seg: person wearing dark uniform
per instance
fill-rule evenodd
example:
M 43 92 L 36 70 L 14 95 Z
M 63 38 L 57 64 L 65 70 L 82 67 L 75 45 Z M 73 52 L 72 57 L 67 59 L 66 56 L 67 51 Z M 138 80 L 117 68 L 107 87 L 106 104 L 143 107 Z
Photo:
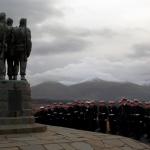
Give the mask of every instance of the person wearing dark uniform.
M 117 133 L 117 129 L 118 121 L 117 117 L 118 113 L 118 109 L 116 105 L 115 101 L 109 101 L 108 108 L 108 113 L 109 123 L 110 129 L 110 133 L 115 134 Z
M 123 123 L 125 123 L 126 127 L 124 127 L 124 134 L 129 137 L 133 137 L 134 133 L 134 127 L 135 129 L 134 122 L 134 118 L 133 120 L 134 116 L 133 113 L 134 115 L 134 105 L 133 100 L 128 100 L 126 104 L 127 105 L 121 106 L 124 107 Z
M 20 21 L 20 23 L 19 27 L 15 27 L 14 30 L 14 43 L 15 49 L 14 54 L 15 52 L 14 65 L 14 80 L 18 79 L 17 78 L 17 76 L 19 71 L 19 67 L 20 65 L 20 70 L 21 80 L 27 80 L 25 79 L 26 71 L 27 59 L 30 55 L 32 45 L 31 40 L 31 33 L 29 28 L 27 28 L 27 20 L 24 18 L 23 17 Z
M 138 100 L 135 100 L 131 103 L 133 103 L 131 109 L 131 117 L 132 123 L 131 121 L 132 130 L 131 130 L 133 134 L 132 136 L 137 139 L 140 139 L 144 133 L 144 110 L 140 104 Z
M 144 118 L 145 122 L 144 120 L 145 124 L 145 132 L 147 136 L 147 140 L 148 138 L 150 142 L 150 102 L 146 102 L 144 106 L 145 112 Z
M 93 101 L 90 105 L 90 111 L 92 118 L 92 131 L 96 131 L 98 127 L 98 110 L 97 105 L 95 101 Z
M 79 120 L 80 124 L 79 129 L 85 130 L 85 112 L 86 108 L 84 102 L 81 102 L 79 106 L 80 107 L 79 112 Z
M 47 117 L 48 113 L 46 108 L 45 110 L 45 107 L 41 106 L 39 111 L 36 112 L 34 116 L 36 120 L 36 122 L 43 124 L 47 124 L 47 120 L 48 116 Z
M 105 102 L 103 101 L 99 101 L 98 110 L 98 116 L 99 124 L 100 132 L 106 133 L 107 129 L 107 124 L 108 110 Z
M 119 102 L 118 113 L 118 119 L 119 117 L 118 122 L 118 128 L 119 134 L 123 135 L 124 136 L 129 136 L 130 132 L 129 131 L 129 125 L 130 119 L 129 121 L 130 117 L 129 119 L 130 109 L 130 104 L 129 106 L 130 102 L 129 104 L 130 101 L 125 98 L 124 98 Z

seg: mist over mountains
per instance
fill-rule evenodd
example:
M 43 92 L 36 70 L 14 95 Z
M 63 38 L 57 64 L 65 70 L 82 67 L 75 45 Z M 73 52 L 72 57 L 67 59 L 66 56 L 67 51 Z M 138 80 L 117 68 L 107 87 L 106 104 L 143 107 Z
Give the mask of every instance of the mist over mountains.
M 149 100 L 150 98 L 150 86 L 145 85 L 141 85 L 143 86 L 137 84 L 125 82 L 123 83 L 107 81 L 96 79 L 94 80 L 85 82 L 72 85 L 66 85 L 56 82 L 51 81 L 42 83 L 31 88 L 32 92 L 32 98 L 37 99 L 42 99 L 40 98 L 47 99 L 62 100 L 67 99 L 68 100 L 82 99 L 86 100 L 88 99 L 101 100 L 99 99 L 108 100 L 117 100 L 123 97 L 132 98 L 130 99 L 137 98 L 143 100 Z

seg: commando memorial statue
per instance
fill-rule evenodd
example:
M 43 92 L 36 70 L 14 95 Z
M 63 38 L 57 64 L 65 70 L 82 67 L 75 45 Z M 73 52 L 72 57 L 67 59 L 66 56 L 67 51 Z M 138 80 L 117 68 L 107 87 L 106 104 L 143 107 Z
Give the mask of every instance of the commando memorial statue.
M 25 79 L 26 71 L 27 59 L 30 55 L 32 43 L 31 42 L 31 35 L 30 30 L 26 27 L 27 23 L 27 20 L 24 18 L 23 17 L 20 21 L 20 23 L 19 27 L 15 27 L 14 30 L 13 35 L 14 45 L 13 43 L 14 47 L 14 73 L 13 71 L 14 78 L 12 79 L 16 80 L 17 78 L 18 73 L 19 69 L 19 65 L 20 66 L 20 70 L 21 80 L 27 80 Z
M 6 38 L 7 48 L 6 54 L 7 66 L 7 73 L 9 80 L 12 80 L 13 72 L 13 39 L 12 32 L 13 34 L 13 29 L 12 24 L 13 26 L 13 20 L 10 18 L 8 18 L 7 21 L 7 34 Z
M 20 69 L 21 80 L 26 80 L 25 77 L 26 73 L 27 59 L 30 55 L 32 45 L 31 38 L 31 34 L 30 29 L 27 28 L 27 20 L 24 18 L 20 19 L 20 23 L 19 27 L 13 27 L 13 20 L 10 18 L 7 19 L 7 22 L 5 13 L 1 13 L 0 16 L 0 80 L 4 80 L 5 78 L 6 70 L 6 66 L 5 61 L 7 61 L 7 73 L 9 80 L 17 80 L 17 76 Z
M 5 66 L 5 54 L 7 49 L 6 46 L 6 33 L 7 29 L 6 24 L 6 17 L 5 13 L 0 13 L 0 80 L 4 80 L 5 78 L 6 67 Z
M 45 125 L 36 124 L 34 118 L 32 114 L 31 91 L 30 85 L 26 79 L 25 76 L 26 74 L 27 60 L 30 55 L 32 46 L 31 37 L 31 33 L 29 28 L 27 28 L 27 19 L 25 18 L 21 18 L 20 21 L 19 26 L 15 27 L 13 27 L 13 19 L 11 18 L 6 18 L 6 14 L 3 12 L 0 13 L 0 134 L 15 133 L 38 132 L 47 130 Z M 20 72 L 21 79 L 22 80 L 18 80 L 17 77 Z M 6 73 L 8 76 L 8 81 L 6 78 Z

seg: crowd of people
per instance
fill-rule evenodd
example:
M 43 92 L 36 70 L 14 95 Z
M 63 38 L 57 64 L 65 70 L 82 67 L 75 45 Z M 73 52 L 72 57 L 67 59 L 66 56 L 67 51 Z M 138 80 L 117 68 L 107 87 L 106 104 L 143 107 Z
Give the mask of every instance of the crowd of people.
M 53 103 L 44 107 L 40 107 L 40 108 L 35 114 L 36 122 L 44 124 L 59 126 L 85 130 L 94 131 L 105 133 L 109 133 L 114 134 L 121 135 L 138 139 L 142 138 L 143 136 L 148 139 L 150 140 L 150 101 L 144 101 L 142 102 L 138 100 L 129 100 L 124 98 L 119 101 L 107 101 L 109 102 L 101 101 L 75 101 L 68 103 Z

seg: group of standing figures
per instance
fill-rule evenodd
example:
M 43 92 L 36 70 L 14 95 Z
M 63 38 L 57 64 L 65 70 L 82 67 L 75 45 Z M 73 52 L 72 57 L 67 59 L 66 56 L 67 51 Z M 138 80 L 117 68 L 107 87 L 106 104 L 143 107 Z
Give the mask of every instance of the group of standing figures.
M 76 101 L 69 103 L 52 103 L 44 107 L 42 107 L 37 111 L 36 111 L 34 117 L 35 115 L 36 122 L 51 125 L 68 127 L 72 128 L 85 130 L 94 131 L 105 133 L 117 134 L 138 139 L 144 138 L 150 141 L 150 102 L 144 101 L 146 102 L 142 102 L 138 100 L 129 100 L 124 98 L 119 101 L 111 101 L 107 102 L 103 101 Z
M 6 14 L 3 12 L 1 12 L 0 15 L 0 80 L 5 80 L 6 72 L 6 67 L 7 69 L 7 73 L 9 80 L 17 80 L 17 76 L 20 69 L 21 80 L 26 80 L 25 76 L 26 74 L 27 59 L 30 55 L 32 45 L 31 38 L 31 34 L 30 29 L 27 28 L 27 19 L 23 18 L 20 19 L 20 22 L 19 27 L 13 27 L 13 19 L 9 18 L 6 19 Z M 6 61 L 7 63 L 7 68 L 6 65 Z

